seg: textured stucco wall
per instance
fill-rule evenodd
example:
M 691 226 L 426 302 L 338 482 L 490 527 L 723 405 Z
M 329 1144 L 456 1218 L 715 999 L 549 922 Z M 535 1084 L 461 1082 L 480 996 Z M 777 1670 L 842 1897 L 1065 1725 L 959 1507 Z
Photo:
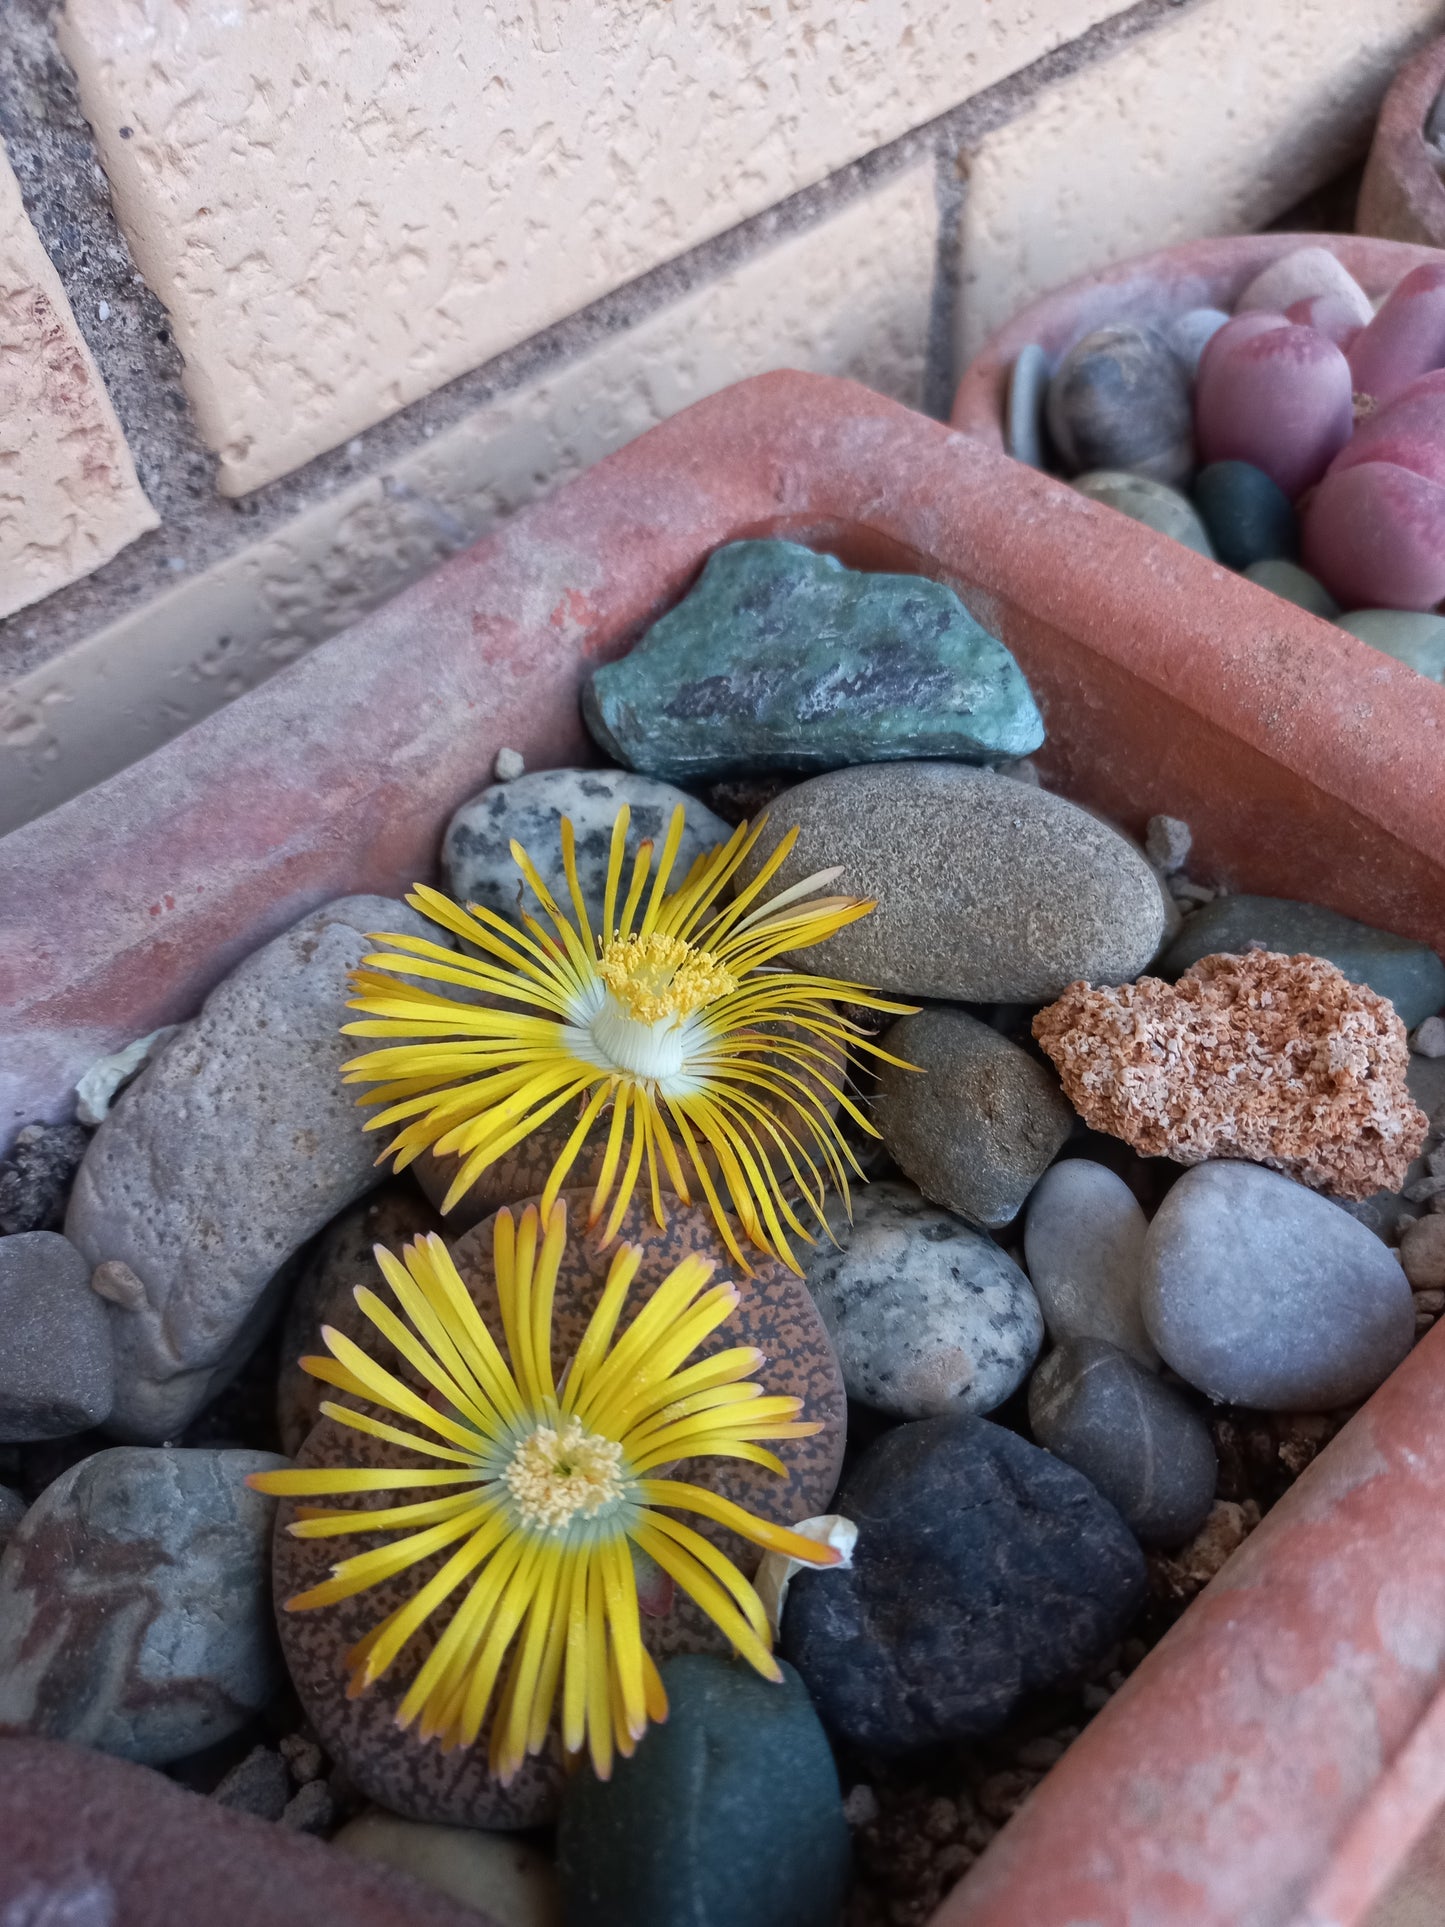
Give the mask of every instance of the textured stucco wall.
M 102 564 L 158 520 L 139 485 L 126 443 L 58 277 L 26 215 L 13 171 L 0 147 L 0 617 L 31 604 Z
M 612 289 L 902 134 L 1124 7 L 1116 0 L 771 0 L 749 7 L 670 0 L 529 0 L 484 7 L 462 0 L 67 0 L 61 32 L 136 261 L 173 316 L 192 402 L 228 494 L 249 491 Z

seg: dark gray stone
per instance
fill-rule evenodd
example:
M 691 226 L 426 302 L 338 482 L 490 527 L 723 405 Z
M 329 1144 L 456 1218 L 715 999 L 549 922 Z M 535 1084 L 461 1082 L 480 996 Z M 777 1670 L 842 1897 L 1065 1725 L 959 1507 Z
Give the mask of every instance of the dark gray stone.
M 542 916 L 509 851 L 513 839 L 521 845 L 562 908 L 572 915 L 561 851 L 561 820 L 565 816 L 573 823 L 579 881 L 593 918 L 600 925 L 613 824 L 624 803 L 631 811 L 623 882 L 630 878 L 632 858 L 643 839 L 654 841 L 654 868 L 676 806 L 685 806 L 685 827 L 672 877 L 679 884 L 697 856 L 729 838 L 730 826 L 693 797 L 653 778 L 615 769 L 562 769 L 538 772 L 495 785 L 464 803 L 452 818 L 444 840 L 442 858 L 446 889 L 459 901 L 479 904 L 514 920 L 521 906 L 534 916 Z
M 1298 548 L 1298 521 L 1289 499 L 1270 476 L 1248 462 L 1228 460 L 1209 464 L 1194 478 L 1193 498 L 1220 561 L 1239 572 L 1260 561 L 1276 559 L 1293 560 Z
M 1116 1347 L 1096 1338 L 1069 1340 L 1048 1355 L 1033 1373 L 1028 1394 L 1029 1420 L 1037 1442 L 1085 1476 L 1115 1506 L 1142 1544 L 1169 1547 L 1185 1543 L 1200 1528 L 1212 1505 L 1217 1481 L 1217 1459 L 1208 1427 L 1184 1399 Z
M 1099 1338 L 1123 1349 L 1148 1369 L 1158 1369 L 1158 1356 L 1144 1326 L 1140 1300 L 1142 1257 L 1147 1225 L 1145 1214 L 1125 1181 L 1103 1165 L 1081 1158 L 1068 1158 L 1050 1167 L 1030 1196 L 1025 1231 L 1025 1261 L 1049 1334 L 1056 1344 L 1076 1338 Z
M 275 1501 L 247 1488 L 246 1475 L 286 1465 L 274 1454 L 245 1450 L 119 1447 L 95 1454 L 63 1473 L 36 1498 L 0 1559 L 0 1727 L 72 1742 L 152 1766 L 184 1757 L 239 1730 L 279 1688 L 283 1678 L 267 1582 Z
M 1146 1325 L 1162 1357 L 1181 1377 L 1214 1399 L 1273 1411 L 1327 1411 L 1366 1398 L 1404 1357 L 1414 1341 L 1414 1313 L 1409 1284 L 1395 1254 L 1353 1216 L 1318 1194 L 1273 1171 L 1243 1162 L 1213 1161 L 1192 1168 L 1172 1187 L 1152 1222 L 1145 1242 L 1141 1296 Z
M 118 1262 L 134 1274 L 128 1303 L 121 1295 L 108 1309 L 116 1360 L 116 1400 L 109 1423 L 119 1437 L 148 1440 L 173 1438 L 251 1353 L 285 1284 L 284 1265 L 299 1248 L 346 1205 L 381 1181 L 378 1137 L 367 1132 L 355 1089 L 341 1080 L 341 1065 L 366 1045 L 340 1031 L 349 1020 L 347 972 L 375 947 L 367 933 L 394 931 L 449 940 L 399 900 L 364 895 L 323 905 L 246 959 L 210 993 L 201 1012 L 121 1096 L 91 1141 L 72 1193 L 66 1231 L 91 1267 Z
M 928 1199 L 976 1224 L 995 1229 L 1010 1223 L 1069 1136 L 1075 1116 L 1054 1071 L 994 1029 L 961 1011 L 936 1007 L 896 1021 L 882 1039 L 882 1047 L 918 1070 L 882 1065 L 872 1112 L 889 1154 Z
M 971 614 L 952 590 L 925 577 L 859 572 L 792 542 L 743 541 L 714 552 L 695 588 L 624 657 L 595 671 L 583 691 L 583 714 L 596 740 L 617 762 L 683 784 L 753 770 L 815 771 L 889 760 L 946 757 L 974 763 L 1025 756 L 1042 744 L 1044 725 L 1014 657 Z
M 1088 1670 L 1124 1631 L 1143 1597 L 1146 1573 L 1140 1549 L 1117 1512 L 1084 1477 L 1035 1445 L 982 1418 L 922 1420 L 890 1430 L 865 1453 L 833 1504 L 860 1528 L 851 1571 L 801 1572 L 792 1579 L 783 1621 L 783 1649 L 801 1675 L 826 1723 L 842 1738 L 893 1754 L 973 1738 L 998 1728 L 1030 1693 L 1064 1685 Z
M 799 826 L 798 842 L 776 878 L 780 889 L 834 864 L 843 867 L 837 888 L 878 902 L 875 912 L 819 945 L 793 953 L 799 968 L 882 988 L 897 995 L 976 1003 L 1045 1003 L 1081 977 L 1095 984 L 1129 982 L 1150 964 L 1166 927 L 1161 882 L 1136 848 L 1095 817 L 1051 792 L 953 762 L 909 762 L 838 770 L 784 792 L 773 805 L 772 820 L 780 828 Z M 745 879 L 756 873 L 760 857 L 744 866 Z
M 0 1239 L 0 1442 L 20 1442 L 65 1437 L 105 1421 L 114 1398 L 114 1363 L 105 1304 L 90 1288 L 90 1268 L 77 1250 L 59 1233 L 39 1231 Z
M 837 1246 L 821 1242 L 803 1255 L 805 1281 L 828 1326 L 850 1398 L 902 1419 L 949 1413 L 985 1414 L 1004 1402 L 1024 1379 L 1042 1344 L 1043 1320 L 1027 1278 L 998 1245 L 948 1212 L 932 1207 L 912 1185 L 887 1180 L 862 1187 L 854 1199 L 852 1223 L 836 1223 Z
M 7 1159 L 0 1163 L 0 1235 L 16 1235 L 43 1230 L 58 1230 L 63 1223 L 70 1186 L 90 1140 L 87 1133 L 77 1124 L 48 1125 L 36 1122 L 19 1130 Z
M 1069 474 L 1096 469 L 1130 470 L 1172 485 L 1186 484 L 1195 463 L 1190 382 L 1184 366 L 1165 338 L 1152 329 L 1121 322 L 1091 331 L 1067 352 L 1051 380 L 1047 401 L 1047 419 L 1051 436 Z
M 567 1927 L 769 1927 L 838 1927 L 847 1883 L 850 1851 L 836 1768 L 826 1737 L 797 1674 L 785 1666 L 781 1685 L 765 1681 L 744 1663 L 706 1654 L 666 1660 L 660 1668 L 671 1706 L 667 1722 L 650 1730 L 632 1758 L 616 1762 L 611 1780 L 602 1783 L 585 1766 L 567 1782 L 558 1830 L 558 1872 Z
M 1335 964 L 1351 982 L 1363 984 L 1392 1001 L 1408 1030 L 1445 1006 L 1445 964 L 1427 945 L 1372 927 L 1315 904 L 1263 896 L 1230 895 L 1205 905 L 1187 920 L 1179 936 L 1169 946 L 1157 966 L 1159 975 L 1172 981 L 1201 957 L 1217 953 L 1242 953 L 1255 942 L 1274 952 L 1314 954 Z
M 259 1744 L 222 1778 L 211 1796 L 220 1805 L 272 1822 L 280 1821 L 292 1794 L 291 1777 L 285 1761 L 277 1750 Z

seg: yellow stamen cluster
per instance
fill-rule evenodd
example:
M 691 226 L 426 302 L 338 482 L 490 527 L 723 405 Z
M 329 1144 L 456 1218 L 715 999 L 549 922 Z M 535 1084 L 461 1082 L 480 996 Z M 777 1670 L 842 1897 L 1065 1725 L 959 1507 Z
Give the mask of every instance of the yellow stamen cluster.
M 346 1081 L 371 1086 L 359 1101 L 382 1107 L 367 1128 L 395 1130 L 383 1154 L 399 1171 L 428 1148 L 459 1163 L 441 1209 L 448 1211 L 500 1157 L 555 1116 L 571 1124 L 542 1194 L 550 1207 L 596 1127 L 606 1135 L 588 1219 L 612 1239 L 638 1187 L 645 1184 L 656 1222 L 665 1224 L 664 1187 L 686 1204 L 700 1190 L 733 1261 L 747 1271 L 740 1236 L 799 1271 L 793 1243 L 828 1231 L 824 1205 L 831 1186 L 849 1209 L 849 1176 L 862 1174 L 838 1122 L 840 1113 L 864 1133 L 877 1134 L 843 1087 L 844 1067 L 853 1053 L 896 1062 L 835 1008 L 840 999 L 892 1014 L 909 1010 L 858 987 L 780 965 L 784 953 L 815 945 L 873 910 L 872 901 L 815 894 L 839 874 L 829 870 L 765 895 L 798 838 L 793 829 L 744 884 L 739 879 L 765 825 L 740 825 L 726 843 L 697 858 L 679 885 L 668 890 L 684 829 L 684 811 L 676 810 L 653 874 L 654 845 L 645 839 L 623 878 L 630 813 L 624 806 L 613 827 L 600 928 L 595 928 L 578 879 L 572 824 L 562 822 L 562 852 L 571 909 L 565 912 L 518 843 L 511 850 L 551 929 L 524 911 L 515 922 L 479 905 L 464 909 L 421 884 L 407 901 L 465 943 L 461 952 L 418 937 L 391 934 L 354 975 L 352 1034 L 392 1040 L 345 1065 Z M 427 985 L 459 986 L 463 998 Z
M 562 1531 L 577 1517 L 591 1518 L 624 1493 L 621 1473 L 622 1449 L 619 1443 L 587 1432 L 576 1417 L 561 1432 L 543 1425 L 519 1441 L 503 1475 L 522 1524 L 543 1530 Z
M 685 1017 L 736 990 L 735 979 L 714 957 L 678 938 L 655 933 L 644 937 L 634 935 L 611 942 L 598 961 L 598 974 L 632 1020 L 648 1025 Z
M 301 1507 L 288 1531 L 303 1539 L 385 1534 L 384 1543 L 339 1561 L 328 1579 L 287 1601 L 288 1612 L 328 1607 L 430 1561 L 432 1574 L 346 1654 L 352 1693 L 364 1692 L 398 1662 L 429 1621 L 453 1607 L 400 1697 L 397 1722 L 449 1747 L 473 1744 L 492 1713 L 491 1768 L 506 1782 L 545 1744 L 559 1702 L 564 1750 L 588 1753 L 602 1778 L 668 1710 L 661 1677 L 642 1639 L 632 1547 L 645 1554 L 711 1617 L 741 1655 L 768 1679 L 779 1679 L 767 1616 L 752 1585 L 715 1545 L 671 1512 L 700 1514 L 765 1548 L 819 1566 L 839 1563 L 835 1550 L 759 1518 L 705 1486 L 657 1475 L 676 1461 L 712 1457 L 747 1460 L 786 1476 L 784 1463 L 761 1443 L 815 1434 L 794 1397 L 768 1395 L 751 1377 L 763 1354 L 745 1345 L 697 1353 L 739 1303 L 735 1286 L 711 1282 L 712 1264 L 688 1257 L 657 1286 L 619 1336 L 620 1315 L 643 1258 L 639 1246 L 620 1246 L 579 1347 L 559 1381 L 552 1360 L 552 1309 L 567 1232 L 564 1202 L 496 1216 L 493 1257 L 506 1351 L 492 1337 L 439 1237 L 420 1238 L 398 1259 L 379 1245 L 374 1251 L 397 1308 L 360 1288 L 357 1303 L 401 1358 L 405 1381 L 333 1328 L 323 1333 L 330 1356 L 302 1359 L 308 1373 L 360 1403 L 324 1402 L 325 1417 L 407 1454 L 378 1468 L 310 1466 L 250 1476 L 253 1488 L 288 1499 L 414 1493 L 420 1497 L 376 1507 Z

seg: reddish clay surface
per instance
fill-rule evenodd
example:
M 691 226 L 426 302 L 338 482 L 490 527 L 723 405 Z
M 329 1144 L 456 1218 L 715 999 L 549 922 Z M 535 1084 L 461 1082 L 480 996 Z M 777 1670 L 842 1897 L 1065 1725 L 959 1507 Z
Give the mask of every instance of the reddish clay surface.
M 490 1916 L 455 1903 L 441 1893 L 283 1827 L 223 1809 L 150 1770 L 55 1741 L 0 1738 L 0 1920 L 12 1927 L 329 1927 L 496 1927 Z
M 1356 206 L 1356 227 L 1360 234 L 1445 247 L 1445 187 L 1424 140 L 1424 125 L 1436 98 L 1445 86 L 1445 40 L 1445 36 L 1432 42 L 1400 69 L 1382 105 Z
M 497 748 L 513 744 L 537 767 L 586 754 L 575 698 L 588 665 L 621 652 L 641 626 L 686 590 L 710 550 L 739 536 L 781 533 L 829 546 L 851 564 L 922 571 L 953 584 L 1016 654 L 1042 706 L 1050 738 L 1039 760 L 1053 783 L 1139 832 L 1154 811 L 1190 821 L 1198 870 L 1234 888 L 1311 897 L 1361 918 L 1445 945 L 1445 689 L 1187 550 L 962 436 L 848 382 L 784 372 L 735 386 L 651 431 L 355 626 L 126 771 L 0 842 L 1 1144 L 29 1119 L 66 1116 L 75 1079 L 98 1054 L 192 1011 L 226 967 L 318 902 L 354 890 L 399 891 L 431 871 L 448 812 L 487 781 Z M 1215 271 L 1190 270 L 1200 300 L 1240 284 L 1281 245 L 1278 237 L 1201 246 Z M 1112 312 L 1118 296 L 1093 289 L 1094 308 Z
M 586 665 L 613 655 L 689 585 L 712 548 L 743 535 L 783 534 L 828 548 L 855 566 L 916 570 L 951 583 L 1016 654 L 1040 701 L 1050 738 L 1039 759 L 1051 783 L 1141 834 L 1149 814 L 1182 816 L 1195 831 L 1191 870 L 1235 889 L 1302 896 L 1445 947 L 1445 689 L 1194 554 L 967 437 L 843 381 L 781 372 L 727 390 L 649 433 L 358 625 L 122 775 L 0 843 L 3 1126 L 66 1113 L 72 1081 L 96 1053 L 191 1010 L 228 964 L 320 900 L 346 891 L 399 889 L 430 868 L 448 811 L 486 780 L 497 747 L 513 743 L 538 767 L 583 751 L 574 698 Z M 1361 1893 L 1383 1885 L 1445 1791 L 1445 1747 L 1422 1722 L 1445 1671 L 1445 1336 L 1429 1337 L 1274 1513 L 1040 1789 L 939 1917 L 953 1926 L 1284 1927 L 1313 1890 L 1339 1906 L 1311 1922 L 1359 1927 Z M 1188 250 L 1168 286 L 1172 307 L 1229 297 L 1291 238 L 1273 236 Z M 1050 347 L 1119 309 L 1121 287 L 1158 301 L 1159 282 L 1136 265 L 1089 287 L 1038 336 Z M 42 1799 L 49 1812 L 86 1813 L 85 1773 L 120 1770 L 67 1755 Z M 962 417 L 988 432 L 1008 350 L 992 375 L 976 369 Z M 1375 289 L 1379 243 L 1343 243 L 1340 255 Z M 16 1838 L 6 1817 L 27 1775 L 0 1778 L 0 1839 Z M 1398 250 L 1388 280 L 1423 257 Z M 104 1834 L 117 1855 L 147 1844 Z

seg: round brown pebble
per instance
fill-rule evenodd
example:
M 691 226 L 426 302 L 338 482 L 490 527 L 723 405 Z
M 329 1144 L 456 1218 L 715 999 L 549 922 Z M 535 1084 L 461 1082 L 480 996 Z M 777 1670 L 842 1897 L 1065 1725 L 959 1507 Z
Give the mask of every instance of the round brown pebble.
M 367 1631 L 427 1581 L 444 1554 L 336 1606 L 298 1614 L 284 1612 L 284 1600 L 324 1579 L 333 1563 L 365 1542 L 294 1539 L 285 1530 L 296 1508 L 283 1500 L 278 1513 L 274 1580 L 282 1646 L 298 1695 L 323 1747 L 369 1798 L 405 1818 L 505 1830 L 541 1825 L 555 1813 L 563 1772 L 556 1748 L 528 1762 L 508 1788 L 488 1774 L 486 1728 L 475 1748 L 448 1753 L 395 1726 L 396 1707 L 451 1613 L 444 1609 L 382 1680 L 358 1698 L 347 1700 L 344 1655 Z M 641 1244 L 645 1256 L 624 1312 L 625 1322 L 680 1260 L 693 1252 L 718 1263 L 717 1279 L 737 1278 L 742 1299 L 728 1320 L 699 1347 L 697 1357 L 743 1343 L 759 1347 L 768 1359 L 756 1375 L 769 1392 L 802 1397 L 805 1418 L 822 1421 L 823 1429 L 811 1437 L 773 1442 L 788 1478 L 742 1461 L 706 1458 L 680 1464 L 674 1475 L 691 1479 L 778 1523 L 789 1523 L 825 1512 L 837 1483 L 847 1431 L 843 1382 L 825 1327 L 803 1283 L 775 1261 L 753 1253 L 750 1279 L 730 1261 L 707 1212 L 697 1207 L 673 1209 L 665 1230 L 652 1221 L 649 1207 L 633 1203 L 617 1240 Z M 553 1322 L 553 1362 L 559 1373 L 577 1349 L 616 1250 L 585 1230 L 587 1192 L 564 1192 L 571 1232 L 559 1275 Z M 301 1465 L 399 1465 L 412 1462 L 410 1453 L 322 1418 L 296 1454 Z M 711 1621 L 679 1593 L 665 1611 L 643 1618 L 644 1640 L 655 1654 L 730 1648 Z M 491 1258 L 494 1219 L 469 1231 L 452 1249 L 457 1268 L 488 1325 L 500 1336 L 501 1325 Z M 724 1548 L 746 1573 L 755 1571 L 761 1550 L 709 1521 L 689 1516 L 688 1523 Z M 365 1503 L 392 1504 L 391 1495 L 378 1494 Z
M 1445 1288 L 1445 1216 L 1433 1214 L 1415 1221 L 1407 1227 L 1400 1242 L 1399 1253 L 1412 1289 L 1417 1292 Z

